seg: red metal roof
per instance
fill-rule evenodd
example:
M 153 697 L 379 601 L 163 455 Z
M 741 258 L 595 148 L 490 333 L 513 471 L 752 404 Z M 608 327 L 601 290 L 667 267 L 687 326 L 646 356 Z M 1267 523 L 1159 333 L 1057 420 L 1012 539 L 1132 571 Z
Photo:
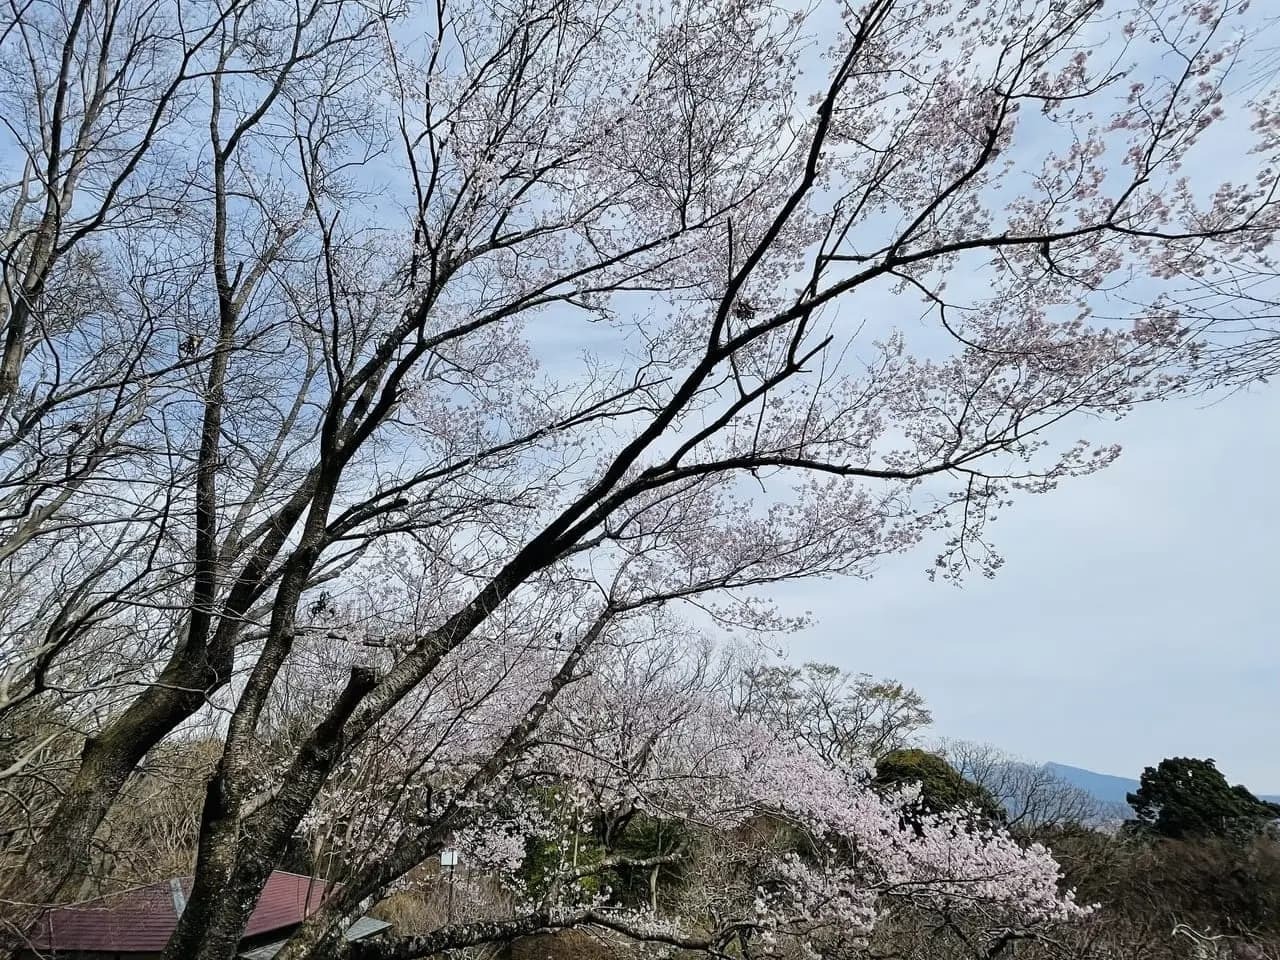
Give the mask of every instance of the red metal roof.
M 157 883 L 70 906 L 54 908 L 44 913 L 31 932 L 31 947 L 41 951 L 156 952 L 162 950 L 175 928 L 180 907 L 190 892 L 193 878 L 185 877 Z M 269 877 L 258 903 L 247 924 L 245 936 L 251 937 L 298 924 L 319 908 L 330 885 L 322 880 L 276 870 Z

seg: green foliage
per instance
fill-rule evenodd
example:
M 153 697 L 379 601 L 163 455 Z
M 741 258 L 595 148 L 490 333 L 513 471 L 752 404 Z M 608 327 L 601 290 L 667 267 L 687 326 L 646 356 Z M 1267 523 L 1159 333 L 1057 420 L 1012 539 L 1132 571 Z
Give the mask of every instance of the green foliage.
M 999 802 L 983 787 L 964 778 L 941 756 L 915 747 L 892 751 L 877 762 L 874 783 L 885 788 L 917 783 L 921 786 L 921 807 L 928 812 L 937 813 L 963 806 L 970 806 L 981 818 L 994 821 L 1003 821 L 1004 814 Z
M 535 787 L 532 794 L 556 828 L 549 836 L 532 838 L 527 842 L 520 877 L 526 892 L 531 898 L 538 900 L 565 889 L 559 874 L 567 869 L 590 866 L 603 860 L 606 854 L 604 846 L 596 839 L 578 805 L 574 804 L 570 792 L 562 786 Z M 569 882 L 586 896 L 593 895 L 600 890 L 601 882 L 597 874 L 588 874 Z
M 563 897 L 575 888 L 588 898 L 608 888 L 613 902 L 623 906 L 645 908 L 678 892 L 685 881 L 683 855 L 696 839 L 687 823 L 654 817 L 634 809 L 608 818 L 587 816 L 566 787 L 554 785 L 535 788 L 531 794 L 543 808 L 554 828 L 549 835 L 528 840 L 520 876 L 526 894 L 535 899 Z M 671 862 L 638 867 L 625 862 L 606 865 L 605 860 L 642 861 L 674 854 L 681 855 Z M 585 874 L 566 880 L 563 875 L 574 871 Z
M 1280 806 L 1260 800 L 1243 786 L 1230 786 L 1212 759 L 1166 758 L 1156 767 L 1146 767 L 1141 776 L 1140 788 L 1125 798 L 1136 812 L 1136 828 L 1164 837 L 1175 839 L 1217 837 L 1242 842 L 1258 834 L 1270 822 L 1280 817 Z
M 692 831 L 687 823 L 637 813 L 628 818 L 622 830 L 615 830 L 608 854 L 625 860 L 640 861 L 677 853 L 690 847 L 693 841 Z M 644 907 L 678 892 L 685 880 L 686 865 L 681 857 L 669 863 L 646 867 L 614 866 L 602 875 L 620 904 L 631 907 Z

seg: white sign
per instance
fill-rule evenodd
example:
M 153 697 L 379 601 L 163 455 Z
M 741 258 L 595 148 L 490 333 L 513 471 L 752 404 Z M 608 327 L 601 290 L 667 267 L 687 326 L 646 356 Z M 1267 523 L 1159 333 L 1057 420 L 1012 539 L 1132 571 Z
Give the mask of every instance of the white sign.
M 451 849 L 446 849 L 441 852 L 440 857 L 440 863 L 442 867 L 455 867 L 458 861 L 458 851 Z

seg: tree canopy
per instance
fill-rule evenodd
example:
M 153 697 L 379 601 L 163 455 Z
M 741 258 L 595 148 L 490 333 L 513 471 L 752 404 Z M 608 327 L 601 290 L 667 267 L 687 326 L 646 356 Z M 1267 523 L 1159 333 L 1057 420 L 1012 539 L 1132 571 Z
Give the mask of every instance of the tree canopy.
M 755 662 L 746 665 L 738 674 L 732 692 L 736 710 L 789 737 L 801 740 L 826 758 L 847 762 L 865 758 L 876 758 L 902 747 L 932 721 L 921 694 L 901 683 L 864 674 L 851 674 L 831 664 L 808 662 L 799 667 Z
M 1000 803 L 986 787 L 967 779 L 952 766 L 943 755 L 918 748 L 905 748 L 889 752 L 877 762 L 875 782 L 882 787 L 919 786 L 921 808 L 933 814 L 967 807 L 985 820 L 1004 821 L 1005 812 Z
M 1213 760 L 1177 757 L 1163 759 L 1156 767 L 1146 767 L 1141 774 L 1139 789 L 1126 796 L 1136 815 L 1136 824 L 1148 831 L 1169 838 L 1215 837 L 1243 839 L 1254 835 L 1270 823 L 1280 818 L 1280 805 L 1260 800 L 1243 785 L 1230 786 Z

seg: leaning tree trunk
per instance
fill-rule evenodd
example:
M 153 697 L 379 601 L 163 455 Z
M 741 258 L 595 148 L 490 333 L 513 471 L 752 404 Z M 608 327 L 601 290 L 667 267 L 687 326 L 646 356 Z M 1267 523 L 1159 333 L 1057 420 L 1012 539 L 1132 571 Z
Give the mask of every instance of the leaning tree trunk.
M 50 817 L 48 827 L 29 852 L 22 866 L 0 881 L 0 898 L 10 902 L 0 932 L 0 958 L 15 955 L 22 947 L 21 931 L 26 930 L 42 906 L 56 902 L 77 885 L 90 858 L 94 837 L 127 780 L 143 757 L 205 700 L 202 691 L 216 685 L 219 672 L 205 659 L 193 665 L 178 655 L 149 689 L 101 733 L 85 741 L 77 774 Z
M 280 791 L 265 806 L 245 815 L 239 798 L 229 796 L 228 781 L 240 758 L 227 755 L 207 789 L 202 818 L 198 857 L 191 897 L 164 952 L 164 960 L 234 960 L 244 930 L 271 873 L 279 863 L 296 828 L 344 752 L 343 725 L 377 681 L 374 670 L 358 666 L 327 715 L 307 739 L 284 777 Z

